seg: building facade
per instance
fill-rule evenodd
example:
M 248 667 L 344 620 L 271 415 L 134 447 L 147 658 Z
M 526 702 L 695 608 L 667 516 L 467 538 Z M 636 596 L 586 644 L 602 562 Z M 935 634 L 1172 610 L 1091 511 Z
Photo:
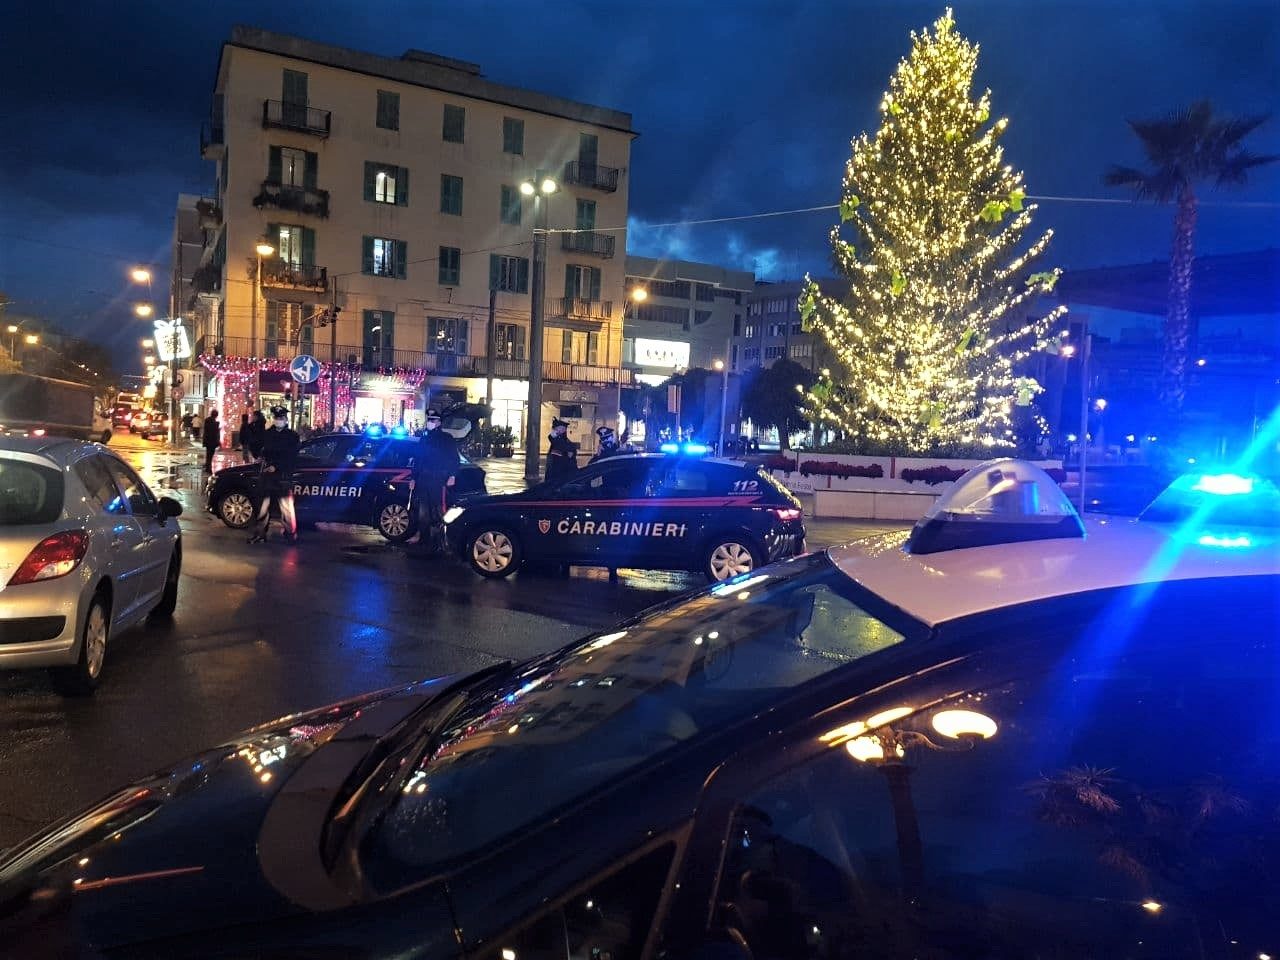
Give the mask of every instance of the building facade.
M 683 368 L 710 368 L 717 358 L 729 363 L 731 341 L 743 322 L 743 300 L 753 291 L 754 274 L 696 262 L 654 259 L 627 255 L 626 278 L 629 299 L 623 335 L 623 361 L 634 370 L 637 382 L 656 385 Z M 643 300 L 637 299 L 637 291 L 643 291 Z
M 742 322 L 734 337 L 731 352 L 731 369 L 744 372 L 755 366 L 768 367 L 785 357 L 815 371 L 821 368 L 821 346 L 809 332 L 804 332 L 798 308 L 798 299 L 805 286 L 804 281 L 770 282 L 756 282 L 753 290 L 743 298 Z M 826 279 L 818 281 L 825 295 L 842 296 L 848 286 L 843 281 Z
M 389 58 L 238 26 L 221 52 L 210 120 L 202 134 L 202 155 L 216 163 L 215 217 L 194 278 L 197 348 L 211 374 L 209 393 L 233 411 L 241 403 L 261 405 L 284 392 L 289 357 L 311 353 L 324 364 L 320 379 L 303 391 L 303 423 L 376 421 L 412 424 L 428 405 L 491 400 L 494 422 L 522 434 L 527 389 L 534 225 L 542 203 L 547 227 L 543 414 L 573 413 L 584 439 L 596 422 L 616 418 L 616 394 L 628 376 L 622 365 L 624 274 L 621 227 L 626 224 L 631 115 L 489 82 L 477 66 L 415 50 Z M 520 184 L 549 179 L 556 188 L 549 196 L 526 196 Z

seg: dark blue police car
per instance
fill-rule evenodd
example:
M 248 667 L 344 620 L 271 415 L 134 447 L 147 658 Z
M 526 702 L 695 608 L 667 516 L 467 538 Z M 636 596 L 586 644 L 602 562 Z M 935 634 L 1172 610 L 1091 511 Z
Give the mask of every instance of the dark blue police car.
M 590 465 L 559 485 L 542 484 L 520 493 L 462 499 L 445 517 L 450 543 L 482 577 L 505 577 L 529 561 L 584 565 L 701 571 L 717 582 L 804 551 L 805 532 L 799 501 L 765 471 L 739 461 L 660 454 L 619 455 Z
M 327 434 L 302 442 L 293 478 L 294 497 L 300 523 L 333 522 L 374 526 L 386 539 L 398 543 L 411 537 L 417 528 L 408 488 L 419 441 L 405 432 L 360 434 Z M 243 529 L 250 524 L 260 500 L 256 488 L 260 467 L 254 463 L 222 469 L 210 478 L 207 488 L 207 508 L 232 529 Z M 461 455 L 452 497 L 485 492 L 485 471 Z

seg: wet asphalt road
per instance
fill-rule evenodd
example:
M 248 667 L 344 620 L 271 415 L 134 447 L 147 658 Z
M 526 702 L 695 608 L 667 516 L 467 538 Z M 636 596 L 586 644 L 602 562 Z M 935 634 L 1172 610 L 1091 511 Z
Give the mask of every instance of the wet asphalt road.
M 43 671 L 0 673 L 0 849 L 63 815 L 69 814 L 131 779 L 271 718 L 400 682 L 481 667 L 500 659 L 528 657 L 592 632 L 676 593 L 702 586 L 701 579 L 686 574 L 623 571 L 616 584 L 603 571 L 575 569 L 568 579 L 520 573 L 505 581 L 482 581 L 458 560 L 422 561 L 388 545 L 371 529 L 326 526 L 304 532 L 301 546 L 245 544 L 245 534 L 228 529 L 202 509 L 200 458 L 196 449 L 173 451 L 120 433 L 111 442 L 159 490 L 183 501 L 184 564 L 177 611 L 171 624 L 133 629 L 111 639 L 101 685 L 91 699 L 65 699 L 52 691 Z M 861 532 L 854 525 L 817 525 L 810 542 L 821 545 Z M 518 483 L 517 465 L 508 463 L 494 469 L 489 490 Z

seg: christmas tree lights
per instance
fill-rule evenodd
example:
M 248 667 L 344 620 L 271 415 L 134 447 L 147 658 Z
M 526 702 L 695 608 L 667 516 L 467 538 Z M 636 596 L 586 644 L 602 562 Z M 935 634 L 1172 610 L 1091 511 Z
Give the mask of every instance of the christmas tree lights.
M 805 412 L 817 427 L 835 431 L 860 446 L 926 453 L 967 445 L 1012 446 L 1014 407 L 1028 407 L 1043 388 L 1023 372 L 1024 362 L 1058 331 L 1067 308 L 1058 306 L 1039 318 L 1027 316 L 1035 296 L 1051 291 L 1061 271 L 1030 272 L 1052 238 L 1051 230 L 1026 243 L 1035 205 L 1027 203 L 1022 174 L 1005 163 L 999 142 L 1008 120 L 990 120 L 990 90 L 973 100 L 971 90 L 978 49 L 957 33 L 950 9 L 928 30 L 912 34 L 912 53 L 901 61 L 880 104 L 881 128 L 854 140 L 844 174 L 839 224 L 829 232 L 834 261 L 850 287 L 844 299 L 827 296 L 810 278 L 798 304 L 804 324 L 827 345 L 831 364 L 806 395 Z

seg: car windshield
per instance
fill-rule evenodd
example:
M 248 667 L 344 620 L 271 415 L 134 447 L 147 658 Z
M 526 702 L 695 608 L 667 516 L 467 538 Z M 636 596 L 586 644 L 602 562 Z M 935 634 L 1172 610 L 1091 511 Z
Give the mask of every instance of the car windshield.
M 458 712 L 413 763 L 399 793 L 361 844 L 363 857 L 377 875 L 395 883 L 420 875 L 424 867 L 444 864 L 533 823 L 676 746 L 740 720 L 814 678 L 902 641 L 903 635 L 869 614 L 855 599 L 856 586 L 823 555 L 810 555 L 720 584 L 682 602 L 664 606 L 610 633 L 594 635 L 512 672 L 502 685 L 487 688 Z
M 0 458 L 0 526 L 16 526 L 51 523 L 61 512 L 63 500 L 63 482 L 61 473 L 53 468 L 15 459 Z

